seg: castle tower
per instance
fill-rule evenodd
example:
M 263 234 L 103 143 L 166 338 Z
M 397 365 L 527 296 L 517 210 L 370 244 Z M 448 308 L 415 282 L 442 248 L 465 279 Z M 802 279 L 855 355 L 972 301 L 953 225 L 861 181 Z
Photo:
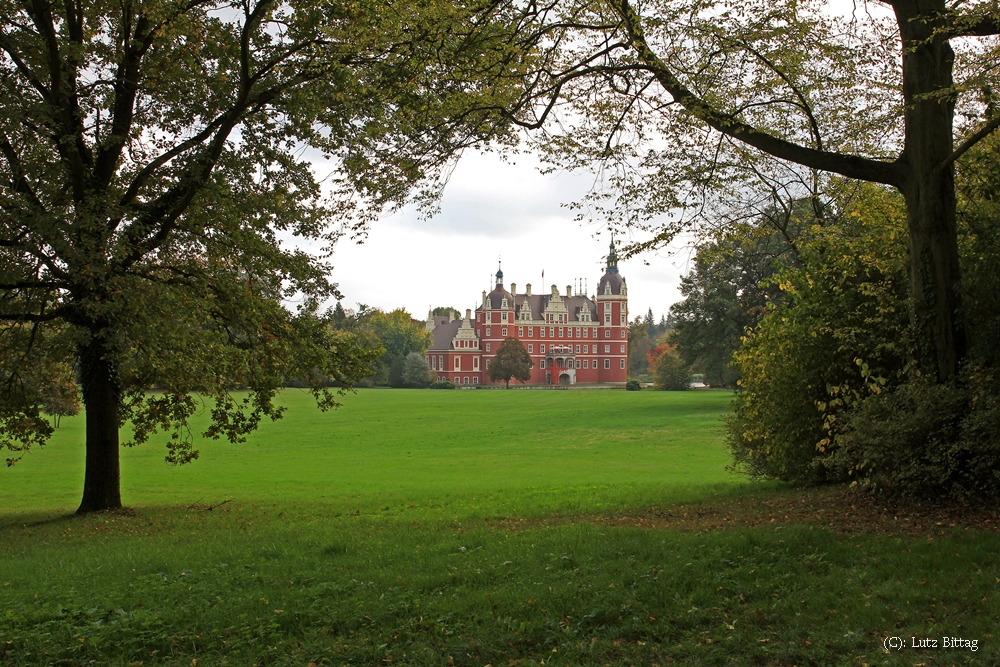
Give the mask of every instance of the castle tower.
M 599 343 L 598 348 L 601 358 L 599 368 L 599 382 L 608 383 L 623 383 L 627 380 L 628 366 L 628 319 L 626 282 L 619 272 L 616 248 L 612 240 L 607 258 L 606 271 L 600 280 L 595 298 L 597 307 L 596 320 L 598 324 Z

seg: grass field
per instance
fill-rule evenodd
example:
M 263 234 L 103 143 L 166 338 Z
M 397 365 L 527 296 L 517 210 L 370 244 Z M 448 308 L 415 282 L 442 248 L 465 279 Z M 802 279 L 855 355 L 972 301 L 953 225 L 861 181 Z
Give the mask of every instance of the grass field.
M 82 485 L 82 419 L 66 419 L 51 444 L 0 475 L 0 665 L 298 665 L 319 664 L 504 665 L 937 665 L 996 664 L 995 619 L 1000 618 L 1000 542 L 995 531 L 936 521 L 907 528 L 891 515 L 887 525 L 846 529 L 836 518 L 853 513 L 840 491 L 805 492 L 747 483 L 728 474 L 719 420 L 730 397 L 720 392 L 365 391 L 347 398 L 341 411 L 323 414 L 309 408 L 310 397 L 290 390 L 286 419 L 266 425 L 245 444 L 201 443 L 200 461 L 174 469 L 163 464 L 163 449 L 152 444 L 123 452 L 124 514 L 70 517 Z M 944 636 L 977 641 L 976 650 L 942 647 Z M 884 641 L 893 635 L 905 639 L 906 649 L 884 651 Z M 909 647 L 913 638 L 936 638 L 938 649 Z

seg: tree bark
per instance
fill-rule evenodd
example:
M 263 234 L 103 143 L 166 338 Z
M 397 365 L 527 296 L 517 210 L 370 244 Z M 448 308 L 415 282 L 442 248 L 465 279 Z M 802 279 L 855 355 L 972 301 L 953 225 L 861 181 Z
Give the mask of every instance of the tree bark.
M 106 340 L 99 334 L 95 334 L 87 345 L 81 346 L 79 353 L 82 374 L 83 396 L 86 413 L 86 453 L 85 476 L 83 497 L 77 514 L 121 508 L 119 445 L 119 414 L 120 390 L 115 365 Z
M 954 170 L 950 158 L 953 151 L 953 128 L 955 97 L 953 86 L 954 54 L 944 33 L 946 8 L 943 0 L 901 0 L 893 4 L 902 39 L 902 54 L 905 136 L 904 149 L 899 161 L 905 175 L 899 187 L 906 201 L 909 233 L 909 274 L 913 322 L 918 338 L 918 359 L 924 372 L 934 374 L 940 383 L 956 376 L 967 352 L 967 342 L 961 314 L 961 282 L 957 236 Z

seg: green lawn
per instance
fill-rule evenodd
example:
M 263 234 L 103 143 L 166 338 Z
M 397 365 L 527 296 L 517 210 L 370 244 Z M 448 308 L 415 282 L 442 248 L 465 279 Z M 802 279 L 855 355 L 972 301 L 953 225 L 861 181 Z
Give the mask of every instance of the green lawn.
M 666 495 L 684 497 L 739 483 L 724 470 L 728 460 L 718 417 L 730 400 L 727 392 L 517 391 L 434 391 L 368 390 L 346 396 L 339 411 L 318 412 L 309 393 L 290 389 L 282 398 L 289 411 L 279 422 L 267 422 L 243 444 L 200 440 L 201 459 L 191 465 L 172 467 L 163 464 L 165 449 L 156 442 L 122 452 L 122 501 L 129 506 L 171 505 L 224 500 L 343 503 L 347 496 L 381 502 L 455 505 L 458 512 L 497 512 L 501 507 L 520 513 L 564 510 L 581 505 L 589 509 L 613 503 L 635 504 Z M 33 451 L 12 469 L 3 471 L 0 505 L 6 513 L 74 509 L 79 502 L 83 476 L 83 418 L 66 419 L 46 449 Z
M 792 498 L 795 492 L 772 485 L 749 485 L 729 475 L 719 420 L 730 397 L 722 392 L 520 391 L 369 391 L 348 398 L 337 413 L 317 414 L 299 392 L 286 392 L 288 415 L 241 445 L 203 442 L 201 460 L 176 470 L 162 463 L 163 449 L 152 444 L 123 453 L 123 493 L 131 514 L 66 517 L 78 500 L 82 477 L 81 420 L 66 420 L 51 445 L 0 476 L 0 665 L 507 665 L 989 665 L 1000 656 L 992 633 L 1000 611 L 1000 542 L 995 533 L 942 525 L 931 533 L 840 533 L 806 521 L 706 530 L 665 530 L 621 520 L 639 510 L 694 519 L 723 503 L 748 498 Z M 909 648 L 912 637 L 975 639 L 978 650 Z M 882 643 L 890 636 L 905 638 L 907 649 L 885 652 Z

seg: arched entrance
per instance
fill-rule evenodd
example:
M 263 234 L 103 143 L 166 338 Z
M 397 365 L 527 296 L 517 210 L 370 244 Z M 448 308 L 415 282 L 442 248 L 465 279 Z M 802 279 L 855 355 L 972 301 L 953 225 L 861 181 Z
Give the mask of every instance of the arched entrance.
M 559 384 L 562 385 L 567 385 L 567 386 L 571 384 L 571 379 L 569 373 L 562 373 L 559 377 Z

